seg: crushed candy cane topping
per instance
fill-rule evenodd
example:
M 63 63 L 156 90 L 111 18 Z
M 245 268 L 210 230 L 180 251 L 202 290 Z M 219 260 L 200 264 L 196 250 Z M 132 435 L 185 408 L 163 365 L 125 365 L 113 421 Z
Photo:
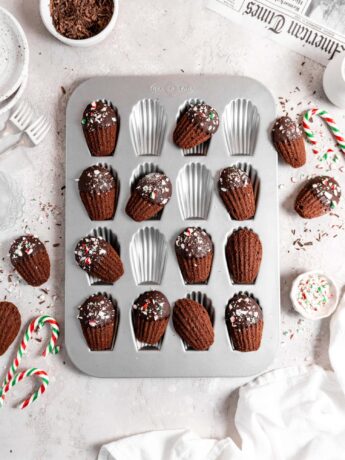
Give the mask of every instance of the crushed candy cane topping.
M 191 258 L 201 258 L 206 256 L 213 251 L 213 245 L 212 241 L 210 237 L 205 230 L 199 227 L 188 227 L 178 236 L 175 243 L 176 251 L 186 257 Z
M 221 192 L 226 192 L 232 189 L 245 187 L 252 183 L 249 177 L 246 172 L 239 168 L 232 166 L 223 169 L 220 175 L 218 185 Z
M 227 307 L 226 314 L 227 319 L 230 323 L 233 328 L 240 328 L 245 327 L 256 324 L 263 318 L 262 311 L 261 307 L 258 304 L 253 298 L 243 293 L 240 293 L 235 295 L 230 299 Z
M 133 310 L 136 310 L 139 314 L 143 316 L 149 321 L 158 321 L 159 319 L 166 318 L 170 313 L 170 305 L 168 300 L 162 292 L 158 291 L 148 291 L 140 295 L 133 305 Z
M 45 249 L 44 245 L 39 239 L 39 238 L 33 235 L 25 235 L 16 239 L 12 244 L 10 250 L 10 256 L 12 260 L 16 260 L 15 259 L 33 255 L 39 249 Z
M 296 302 L 302 309 L 308 313 L 318 313 L 325 314 L 334 300 L 334 293 L 330 283 L 327 277 L 320 273 L 309 273 L 304 277 L 302 277 L 297 286 L 297 295 Z
M 112 126 L 117 123 L 117 114 L 112 104 L 104 99 L 101 99 L 91 102 L 85 109 L 81 123 L 84 129 L 88 131 L 94 131 L 100 128 L 104 128 Z
M 109 298 L 104 295 L 100 294 L 96 294 L 89 297 L 79 308 L 78 319 L 85 324 L 91 327 L 100 327 L 113 322 L 116 314 L 116 309 L 113 303 Z
M 107 254 L 107 250 L 108 244 L 103 238 L 90 236 L 84 238 L 79 241 L 75 249 L 75 258 L 78 264 L 83 270 L 88 271 L 92 270 L 92 265 L 97 261 L 103 256 Z
M 155 204 L 163 205 L 167 204 L 171 197 L 172 191 L 172 185 L 170 179 L 166 175 L 157 172 L 153 172 L 146 175 L 140 179 L 139 179 L 135 189 L 140 195 L 143 198 Z

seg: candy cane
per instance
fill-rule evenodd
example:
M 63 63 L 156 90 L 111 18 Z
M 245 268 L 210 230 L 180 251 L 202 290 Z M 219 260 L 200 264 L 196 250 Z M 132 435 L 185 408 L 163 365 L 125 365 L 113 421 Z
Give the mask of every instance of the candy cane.
M 308 140 L 313 146 L 313 153 L 318 155 L 319 151 L 316 147 L 317 143 L 315 135 L 311 128 L 310 124 L 313 116 L 318 116 L 324 120 L 327 124 L 335 138 L 340 149 L 343 154 L 345 154 L 345 139 L 335 121 L 326 110 L 314 108 L 309 110 L 304 114 L 303 121 L 303 128 Z
M 23 409 L 30 405 L 39 398 L 40 395 L 44 393 L 49 383 L 49 378 L 47 373 L 43 370 L 36 368 L 30 368 L 30 369 L 20 372 L 14 375 L 12 379 L 5 385 L 0 389 L 0 408 L 3 407 L 4 402 L 6 395 L 11 388 L 24 379 L 35 375 L 41 380 L 41 384 L 37 390 L 30 396 L 21 403 L 20 408 Z
M 34 332 L 42 328 L 47 322 L 51 327 L 51 337 L 47 346 L 43 352 L 41 356 L 45 357 L 49 354 L 56 354 L 59 352 L 59 348 L 56 344 L 60 332 L 58 323 L 55 319 L 47 315 L 43 315 L 36 318 L 30 323 L 24 335 L 17 352 L 16 356 L 13 361 L 10 367 L 2 386 L 6 386 L 9 381 L 13 378 L 19 366 L 23 356 L 26 351 L 29 342 L 32 338 Z

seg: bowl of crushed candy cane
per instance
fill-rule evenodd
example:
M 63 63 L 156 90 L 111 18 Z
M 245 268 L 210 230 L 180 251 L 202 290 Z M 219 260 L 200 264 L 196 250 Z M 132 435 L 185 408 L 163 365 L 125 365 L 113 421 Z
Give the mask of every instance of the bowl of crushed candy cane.
M 40 12 L 42 20 L 48 31 L 56 38 L 65 44 L 77 47 L 88 47 L 98 44 L 106 38 L 114 28 L 118 16 L 119 0 L 40 0 Z
M 338 304 L 339 294 L 337 286 L 332 279 L 321 271 L 308 271 L 298 276 L 293 282 L 290 297 L 292 302 L 293 308 L 305 318 L 307 319 L 316 320 L 328 317 L 334 312 Z

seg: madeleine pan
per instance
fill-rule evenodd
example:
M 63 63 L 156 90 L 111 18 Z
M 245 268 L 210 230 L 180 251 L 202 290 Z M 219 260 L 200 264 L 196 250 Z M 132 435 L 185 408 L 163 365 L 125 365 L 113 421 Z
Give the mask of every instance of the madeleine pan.
M 249 376 L 263 371 L 273 359 L 279 343 L 280 305 L 280 285 L 278 243 L 277 157 L 269 137 L 269 128 L 275 117 L 275 104 L 272 95 L 261 83 L 247 77 L 215 76 L 165 76 L 161 77 L 106 77 L 94 78 L 83 83 L 74 91 L 68 103 L 66 153 L 65 334 L 66 348 L 71 359 L 82 372 L 99 377 L 226 377 Z M 215 341 L 208 351 L 190 351 L 174 331 L 171 318 L 164 337 L 159 344 L 148 346 L 137 341 L 133 333 L 131 307 L 135 299 L 143 292 L 151 289 L 161 290 L 168 298 L 172 307 L 178 298 L 187 297 L 198 299 L 207 306 L 215 331 Z M 101 290 L 113 298 L 119 307 L 120 320 L 112 351 L 91 352 L 86 345 L 77 316 L 79 305 L 90 295 Z M 99 162 L 104 163 L 116 174 L 121 185 L 116 214 L 112 220 L 103 222 L 91 222 L 79 197 L 77 180 L 84 169 Z M 224 319 L 227 301 L 238 291 L 246 291 L 257 298 L 263 310 L 264 328 L 261 346 L 257 352 L 243 353 L 233 350 Z M 211 235 L 215 248 L 212 272 L 206 285 L 185 285 L 175 257 L 174 243 L 176 236 L 187 226 L 201 226 Z M 90 101 L 101 98 L 109 99 L 117 109 L 121 121 L 116 149 L 113 156 L 105 158 L 91 156 L 84 138 L 81 123 L 83 110 Z M 119 252 L 125 268 L 125 275 L 113 285 L 107 285 L 87 275 L 75 264 L 74 249 L 78 239 L 89 234 L 103 235 Z M 259 274 L 253 285 L 234 285 L 229 275 L 224 250 L 228 235 L 239 226 L 251 228 L 259 235 L 263 246 L 263 258 Z M 134 183 L 140 176 L 151 171 L 161 171 L 168 175 L 174 185 L 172 198 L 163 211 L 153 219 L 140 223 L 132 221 L 125 213 L 125 207 Z M 191 150 L 181 150 L 172 143 L 172 134 L 177 120 L 189 102 L 202 100 L 211 105 L 219 112 L 220 127 L 211 140 Z M 231 165 L 237 165 L 248 172 L 254 184 L 257 206 L 255 217 L 245 222 L 232 221 L 218 195 L 217 186 L 220 170 Z

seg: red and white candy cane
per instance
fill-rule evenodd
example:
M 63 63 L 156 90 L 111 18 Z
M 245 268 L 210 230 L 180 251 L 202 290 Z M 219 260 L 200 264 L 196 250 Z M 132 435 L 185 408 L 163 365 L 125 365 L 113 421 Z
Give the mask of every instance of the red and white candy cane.
M 21 403 L 20 408 L 23 409 L 30 405 L 39 398 L 40 395 L 44 393 L 49 383 L 49 378 L 47 373 L 43 370 L 36 368 L 31 368 L 24 371 L 15 374 L 9 382 L 0 389 L 0 409 L 3 405 L 5 400 L 6 395 L 11 388 L 24 379 L 33 376 L 37 376 L 41 382 L 39 387 L 30 397 L 26 399 Z
M 24 335 L 17 352 L 16 356 L 13 361 L 10 367 L 2 386 L 6 386 L 11 380 L 14 376 L 19 366 L 23 356 L 26 351 L 29 342 L 32 338 L 34 332 L 42 328 L 45 324 L 49 324 L 51 328 L 51 336 L 48 344 L 44 351 L 43 350 L 42 356 L 45 357 L 49 354 L 55 354 L 59 352 L 59 348 L 56 344 L 59 336 L 60 330 L 57 321 L 53 318 L 47 315 L 43 315 L 34 319 L 29 325 Z
M 313 146 L 313 153 L 318 155 L 319 151 L 317 147 L 317 142 L 315 138 L 315 134 L 311 128 L 310 124 L 312 121 L 313 116 L 318 116 L 324 120 L 333 134 L 342 153 L 345 154 L 345 139 L 338 126 L 335 121 L 327 111 L 315 108 L 309 110 L 304 114 L 303 121 L 303 128 L 308 140 Z

